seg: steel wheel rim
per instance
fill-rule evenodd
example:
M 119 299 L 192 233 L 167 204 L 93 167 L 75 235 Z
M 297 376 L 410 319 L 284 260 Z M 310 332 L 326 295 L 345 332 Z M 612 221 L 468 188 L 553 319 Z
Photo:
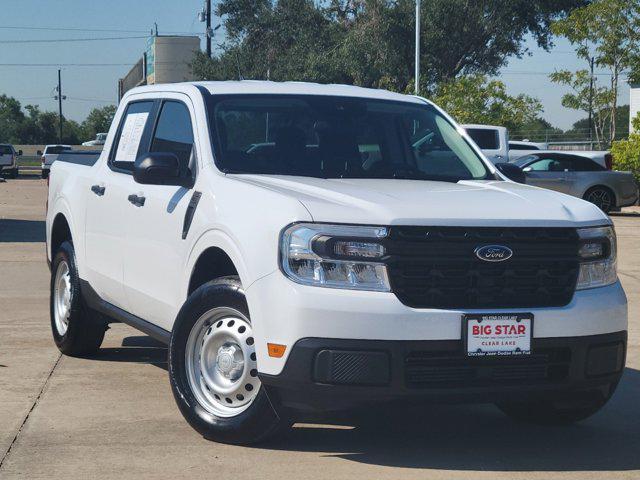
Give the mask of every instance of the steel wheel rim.
M 197 320 L 188 337 L 185 353 L 187 378 L 192 391 L 199 404 L 210 413 L 220 417 L 234 417 L 247 410 L 256 397 L 261 385 L 257 375 L 257 367 L 253 335 L 250 322 L 240 311 L 227 307 L 218 307 L 208 311 Z
M 66 261 L 61 261 L 58 265 L 54 282 L 53 300 L 54 308 L 54 321 L 57 332 L 60 336 L 64 336 L 68 330 L 69 322 L 69 318 L 71 310 L 71 283 L 70 270 Z
M 611 206 L 612 200 L 608 192 L 602 189 L 598 189 L 591 192 L 588 197 L 587 200 L 594 204 L 604 211 L 608 210 Z

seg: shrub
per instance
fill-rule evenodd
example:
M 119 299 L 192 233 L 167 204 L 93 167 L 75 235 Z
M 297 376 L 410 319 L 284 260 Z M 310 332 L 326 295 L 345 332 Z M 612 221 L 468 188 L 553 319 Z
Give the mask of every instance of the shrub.
M 616 141 L 612 143 L 611 151 L 613 158 L 613 167 L 615 170 L 630 171 L 632 172 L 638 183 L 640 183 L 640 113 L 632 121 L 634 129 L 636 133 L 631 133 L 628 140 Z

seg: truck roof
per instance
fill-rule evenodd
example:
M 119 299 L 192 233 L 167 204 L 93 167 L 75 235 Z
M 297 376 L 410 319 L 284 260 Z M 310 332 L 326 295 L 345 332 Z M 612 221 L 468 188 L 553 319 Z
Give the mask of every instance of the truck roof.
M 409 102 L 423 104 L 423 100 L 415 96 L 401 94 L 385 90 L 366 88 L 356 86 L 336 84 L 323 84 L 307 82 L 282 82 L 247 80 L 239 81 L 217 81 L 187 82 L 168 84 L 162 84 L 137 87 L 131 90 L 126 94 L 167 91 L 187 92 L 190 88 L 197 87 L 206 89 L 212 94 L 276 94 L 311 95 L 344 96 Z

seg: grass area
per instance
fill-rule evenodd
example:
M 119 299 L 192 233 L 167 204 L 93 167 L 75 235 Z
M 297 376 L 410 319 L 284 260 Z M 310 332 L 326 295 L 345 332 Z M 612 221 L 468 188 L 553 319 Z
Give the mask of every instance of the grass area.
M 18 158 L 17 162 L 18 166 L 41 166 L 41 161 L 39 157 L 35 157 L 29 158 L 21 157 L 23 158 Z

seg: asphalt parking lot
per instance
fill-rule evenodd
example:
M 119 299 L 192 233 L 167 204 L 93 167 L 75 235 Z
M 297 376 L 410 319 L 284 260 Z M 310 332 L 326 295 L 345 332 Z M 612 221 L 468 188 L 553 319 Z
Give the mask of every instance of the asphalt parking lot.
M 166 349 L 128 326 L 117 324 L 108 332 L 99 355 L 86 359 L 61 357 L 51 338 L 48 311 L 49 275 L 44 252 L 46 183 L 32 176 L 0 183 L 0 479 L 20 478 L 159 478 L 292 479 L 308 478 L 355 479 L 396 479 L 400 478 L 459 479 L 640 478 L 640 214 L 615 215 L 619 246 L 619 275 L 629 297 L 630 337 L 626 372 L 616 395 L 600 413 L 579 425 L 562 428 L 536 427 L 511 422 L 492 406 L 428 406 L 416 417 L 396 423 L 380 419 L 358 428 L 347 426 L 297 425 L 289 434 L 271 443 L 250 448 L 222 445 L 205 441 L 185 423 L 175 405 L 166 375 Z

